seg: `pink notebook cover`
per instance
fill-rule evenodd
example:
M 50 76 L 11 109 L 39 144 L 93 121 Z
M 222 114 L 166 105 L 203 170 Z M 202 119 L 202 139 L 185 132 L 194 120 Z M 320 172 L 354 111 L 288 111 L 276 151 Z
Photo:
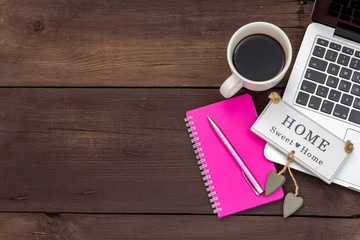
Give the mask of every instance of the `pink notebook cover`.
M 213 201 L 212 205 L 217 213 L 219 218 L 255 207 L 281 199 L 284 194 L 281 188 L 268 197 L 263 195 L 257 196 L 246 181 L 241 172 L 241 169 L 235 160 L 212 128 L 207 118 L 207 115 L 214 120 L 226 136 L 260 184 L 265 190 L 266 176 L 271 171 L 276 171 L 274 164 L 265 158 L 264 153 L 265 141 L 251 132 L 250 128 L 257 119 L 257 114 L 251 96 L 247 94 L 189 111 L 186 113 L 190 129 L 192 130 L 193 138 L 197 146 L 199 157 L 202 163 L 206 183 L 208 189 L 212 194 Z

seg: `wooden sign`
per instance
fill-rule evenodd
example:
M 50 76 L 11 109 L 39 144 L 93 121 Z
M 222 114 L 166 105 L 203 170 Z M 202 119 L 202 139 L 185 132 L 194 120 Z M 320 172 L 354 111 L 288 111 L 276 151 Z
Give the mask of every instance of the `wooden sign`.
M 295 155 L 294 160 L 301 165 L 329 184 L 331 183 L 336 174 L 347 158 L 349 154 L 345 152 L 345 142 L 309 118 L 293 108 L 283 100 L 278 103 L 270 102 L 254 124 L 251 129 L 256 134 L 265 140 L 286 155 L 294 149 Z

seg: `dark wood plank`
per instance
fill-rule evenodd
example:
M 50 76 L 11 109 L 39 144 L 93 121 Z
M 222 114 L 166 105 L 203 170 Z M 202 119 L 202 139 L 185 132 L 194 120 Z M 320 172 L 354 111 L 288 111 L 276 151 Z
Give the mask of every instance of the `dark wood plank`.
M 16 0 L 0 2 L 0 37 L 0 86 L 195 86 L 208 86 L 217 87 L 231 74 L 226 61 L 226 48 L 231 35 L 244 24 L 255 21 L 267 21 L 279 26 L 290 36 L 295 56 L 306 27 L 310 22 L 310 15 L 313 3 L 309 1 L 284 0 L 224 1 L 170 1 L 146 1 L 142 0 L 120 1 L 83 0 L 77 1 Z M 284 87 L 288 75 L 280 85 Z
M 212 214 L 183 120 L 186 111 L 195 108 L 218 101 L 223 100 L 217 89 L 154 89 L 141 88 L 131 89 L 29 88 L 1 88 L 0 93 L 0 161 L 0 211 L 74 212 L 160 213 L 191 213 Z M 304 206 L 296 215 L 339 216 L 352 216 L 360 213 L 360 207 L 358 203 L 359 194 L 335 185 L 328 185 L 313 177 L 295 172 L 296 178 L 300 186 L 300 193 L 305 200 Z M 242 213 L 253 214 L 280 215 L 282 211 L 282 200 Z M 266 104 L 265 98 L 267 92 L 252 93 L 259 113 Z M 294 190 L 293 184 L 289 180 L 284 187 L 286 192 Z
M 273 238 L 281 240 L 294 239 L 298 240 L 319 239 L 339 239 L 354 240 L 360 238 L 360 221 L 356 219 L 314 218 L 300 217 L 285 219 L 281 217 L 241 216 L 231 216 L 220 220 L 213 216 L 183 215 L 110 215 L 100 214 L 96 215 L 62 214 L 58 215 L 2 213 L 0 217 L 1 226 L 0 239 L 12 240 L 25 239 L 29 240 L 62 239 L 84 240 L 107 239 L 209 239 L 235 239 L 248 238 L 254 240 L 266 240 Z

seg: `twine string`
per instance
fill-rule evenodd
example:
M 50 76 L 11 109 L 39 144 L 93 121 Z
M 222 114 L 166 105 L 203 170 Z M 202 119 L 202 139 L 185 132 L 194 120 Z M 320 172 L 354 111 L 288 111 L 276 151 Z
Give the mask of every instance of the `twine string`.
M 281 97 L 280 96 L 277 92 L 271 92 L 268 97 L 274 104 L 275 102 L 275 104 L 280 102 L 281 101 Z
M 295 187 L 295 196 L 298 196 L 299 188 L 299 187 L 291 170 L 289 166 L 291 162 L 295 161 L 294 160 L 294 157 L 295 151 L 292 150 L 287 156 L 287 162 L 283 169 L 276 175 L 280 175 L 286 172 L 286 170 L 288 170 L 291 177 L 294 183 Z
M 347 140 L 345 146 L 345 152 L 347 153 L 351 153 L 353 149 L 353 145 L 350 140 Z

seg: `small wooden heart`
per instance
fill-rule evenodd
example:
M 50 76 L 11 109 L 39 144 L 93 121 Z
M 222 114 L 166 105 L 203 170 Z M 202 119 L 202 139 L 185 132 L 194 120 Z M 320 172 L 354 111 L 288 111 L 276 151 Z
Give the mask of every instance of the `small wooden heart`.
M 271 195 L 273 193 L 285 183 L 286 179 L 283 175 L 277 175 L 277 173 L 273 171 L 270 171 L 267 177 L 265 191 L 265 197 L 267 197 Z
M 293 193 L 288 193 L 285 197 L 283 207 L 283 217 L 286 218 L 298 210 L 303 204 L 303 198 L 298 196 L 297 198 Z

